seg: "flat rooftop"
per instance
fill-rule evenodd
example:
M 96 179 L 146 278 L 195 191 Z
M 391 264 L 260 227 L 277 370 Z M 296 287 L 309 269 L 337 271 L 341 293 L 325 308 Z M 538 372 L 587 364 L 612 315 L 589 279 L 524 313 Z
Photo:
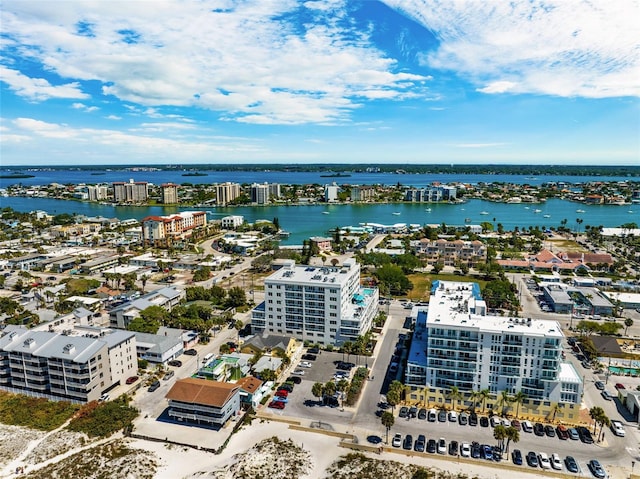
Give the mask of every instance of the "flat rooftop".
M 474 283 L 464 282 L 457 282 L 441 281 L 436 284 L 430 300 L 427 326 L 434 327 L 440 324 L 446 327 L 461 327 L 475 329 L 485 332 L 507 332 L 529 336 L 564 337 L 560 326 L 557 321 L 505 316 L 480 315 L 470 313 L 470 307 L 478 301 L 477 295 L 478 291 Z
M 328 266 L 318 267 L 303 265 L 296 266 L 291 263 L 287 263 L 283 267 L 272 274 L 266 281 L 286 282 L 286 283 L 310 285 L 324 285 L 328 286 L 332 284 L 339 286 L 345 285 L 350 278 L 350 271 L 355 267 L 355 263 L 351 262 L 346 262 L 341 266 Z

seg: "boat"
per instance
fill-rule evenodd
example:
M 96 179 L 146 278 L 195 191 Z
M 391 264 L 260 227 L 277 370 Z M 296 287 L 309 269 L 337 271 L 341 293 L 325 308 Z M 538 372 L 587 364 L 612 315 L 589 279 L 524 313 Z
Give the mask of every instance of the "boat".
M 526 209 L 531 209 L 527 206 L 523 207 Z
M 632 210 L 628 210 L 628 213 L 632 214 L 635 212 Z
M 542 216 L 545 218 L 549 218 L 552 216 L 550 214 L 546 214 Z
M 327 215 L 331 213 L 327 211 L 323 211 L 322 214 L 323 214 Z
M 197 172 L 191 172 L 187 173 L 184 173 L 180 176 L 187 177 L 195 177 L 204 176 L 208 176 L 208 174 L 207 173 Z
M 480 214 L 483 215 L 489 215 L 490 213 L 485 211 L 481 211 Z
M 331 174 L 324 174 L 320 175 L 320 177 L 327 178 L 334 178 L 351 177 L 351 174 L 339 173 L 333 173 Z
M 395 215 L 399 215 L 402 213 L 398 212 L 394 212 L 391 214 Z
M 539 209 L 535 209 L 534 212 L 535 213 L 539 213 L 543 211 Z
M 585 210 L 581 209 L 577 209 L 576 212 L 579 213 L 585 213 Z
M 465 218 L 465 223 L 470 223 L 472 221 L 471 218 Z
M 430 208 L 425 209 L 426 212 L 430 212 L 433 210 Z

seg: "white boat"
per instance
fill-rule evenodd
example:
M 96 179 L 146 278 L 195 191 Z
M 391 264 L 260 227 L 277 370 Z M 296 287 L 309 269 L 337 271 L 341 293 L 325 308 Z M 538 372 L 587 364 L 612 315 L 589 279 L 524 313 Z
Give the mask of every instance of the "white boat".
M 535 209 L 534 212 L 535 213 L 539 213 L 543 211 L 539 209 Z
M 399 215 L 402 213 L 398 212 L 394 212 L 391 214 L 395 215 Z
M 628 210 L 628 213 L 632 214 L 635 212 L 632 210 Z
M 430 212 L 433 210 L 430 208 L 425 209 L 426 212 Z
M 579 213 L 585 213 L 585 210 L 581 209 L 577 209 L 576 212 Z
M 331 214 L 327 211 L 323 211 L 322 214 L 327 214 L 325 215 Z
M 523 207 L 526 209 L 531 209 L 527 206 Z
M 483 211 L 479 213 L 481 214 L 479 215 L 489 215 L 490 213 L 485 211 Z
M 552 216 L 550 214 L 546 214 L 542 216 L 545 218 L 549 218 Z

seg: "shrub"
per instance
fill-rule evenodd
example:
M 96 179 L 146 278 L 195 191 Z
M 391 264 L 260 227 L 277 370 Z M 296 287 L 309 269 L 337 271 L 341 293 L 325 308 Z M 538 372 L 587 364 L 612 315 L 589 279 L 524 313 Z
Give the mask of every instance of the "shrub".
M 55 429 L 60 426 L 74 414 L 80 407 L 65 401 L 52 401 L 42 398 L 36 398 L 23 395 L 18 395 L 0 391 L 0 422 L 11 425 L 23 426 L 45 431 L 49 431 Z
M 119 398 L 113 401 L 101 403 L 93 401 L 83 406 L 68 426 L 69 430 L 77 432 L 83 432 L 92 437 L 107 437 L 120 430 L 131 427 L 132 421 L 138 416 L 138 411 L 134 408 L 129 406 L 126 398 Z

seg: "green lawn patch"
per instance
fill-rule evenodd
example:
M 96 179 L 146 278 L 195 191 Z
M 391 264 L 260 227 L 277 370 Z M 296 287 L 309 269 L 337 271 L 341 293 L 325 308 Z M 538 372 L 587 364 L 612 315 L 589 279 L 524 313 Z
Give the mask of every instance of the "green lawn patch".
M 66 401 L 50 401 L 46 399 L 8 393 L 0 391 L 0 422 L 10 425 L 22 426 L 44 431 L 48 431 L 53 430 L 59 427 L 77 412 L 80 406 L 71 403 Z

